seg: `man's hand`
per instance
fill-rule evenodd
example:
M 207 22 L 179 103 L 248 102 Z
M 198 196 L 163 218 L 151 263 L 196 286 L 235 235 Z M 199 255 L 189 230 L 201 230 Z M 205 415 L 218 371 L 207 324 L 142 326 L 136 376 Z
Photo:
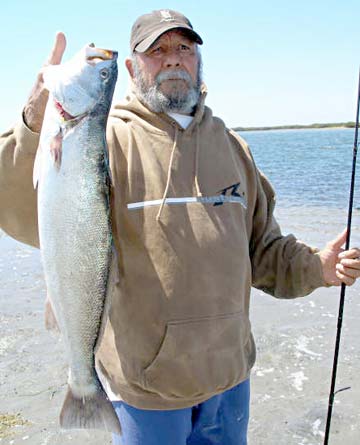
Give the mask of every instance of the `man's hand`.
M 31 92 L 27 103 L 24 109 L 24 118 L 25 122 L 30 129 L 35 132 L 40 132 L 42 125 L 43 119 L 48 97 L 48 92 L 44 87 L 43 72 L 41 68 L 35 84 Z M 61 60 L 66 47 L 66 42 L 65 35 L 61 32 L 56 34 L 55 42 L 47 62 L 44 64 L 44 68 L 48 65 L 56 65 L 61 63 Z
M 347 231 L 345 229 L 338 237 L 328 243 L 324 249 L 319 253 L 323 269 L 323 274 L 326 284 L 331 285 L 338 286 L 344 283 L 349 286 L 355 283 L 356 279 L 360 277 L 360 248 L 352 248 L 346 251 L 341 247 L 345 244 Z

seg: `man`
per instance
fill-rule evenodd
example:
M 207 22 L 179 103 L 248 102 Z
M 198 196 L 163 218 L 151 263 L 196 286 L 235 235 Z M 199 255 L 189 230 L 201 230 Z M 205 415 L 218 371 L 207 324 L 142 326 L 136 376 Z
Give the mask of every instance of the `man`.
M 113 184 L 112 214 L 117 257 L 115 278 L 111 283 L 111 306 L 96 356 L 98 373 L 121 421 L 124 436 L 114 438 L 114 444 L 133 445 L 246 444 L 249 409 L 249 376 L 255 360 L 255 348 L 248 316 L 251 284 L 279 298 L 293 298 L 308 294 L 319 286 L 351 284 L 360 276 L 359 248 L 342 252 L 346 234 L 342 233 L 320 252 L 300 243 L 293 235 L 283 237 L 273 216 L 274 192 L 266 178 L 257 170 L 246 143 L 235 133 L 229 130 L 204 104 L 206 92 L 201 80 L 201 38 L 182 14 L 169 10 L 160 10 L 141 16 L 134 24 L 131 35 L 131 57 L 125 62 L 132 81 L 132 91 L 126 103 L 115 106 L 109 119 L 107 135 Z M 24 111 L 23 122 L 2 136 L 0 170 L 1 227 L 12 236 L 24 242 L 37 246 L 36 195 L 31 186 L 32 167 L 47 98 L 40 74 Z M 48 63 L 59 64 L 65 49 L 65 36 L 59 33 Z

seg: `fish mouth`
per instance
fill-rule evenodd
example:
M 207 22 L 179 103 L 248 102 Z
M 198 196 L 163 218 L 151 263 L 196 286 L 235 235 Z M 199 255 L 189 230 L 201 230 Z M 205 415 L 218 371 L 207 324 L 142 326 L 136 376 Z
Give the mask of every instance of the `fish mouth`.
M 65 111 L 63 107 L 58 101 L 54 100 L 54 104 L 56 109 L 63 119 L 66 121 L 72 120 L 76 118 L 76 116 L 72 116 L 72 115 Z
M 101 62 L 109 60 L 113 60 L 117 59 L 117 57 L 118 53 L 115 51 L 104 49 L 95 48 L 91 46 L 90 45 L 87 49 L 86 61 L 91 64 L 95 64 Z

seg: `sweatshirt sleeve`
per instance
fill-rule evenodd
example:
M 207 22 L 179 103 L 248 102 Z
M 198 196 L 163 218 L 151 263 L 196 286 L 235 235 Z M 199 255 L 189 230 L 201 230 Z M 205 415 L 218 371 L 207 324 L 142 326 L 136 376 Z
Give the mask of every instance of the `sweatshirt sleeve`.
M 37 222 L 37 195 L 34 189 L 32 180 L 34 159 L 39 141 L 39 134 L 32 132 L 22 121 L 13 128 L 0 136 L 0 228 L 12 237 L 24 243 L 37 247 L 39 246 Z
M 318 254 L 318 250 L 310 247 L 296 239 L 294 235 L 283 236 L 273 213 L 275 205 L 275 194 L 271 185 L 265 176 L 257 170 L 257 200 L 254 213 L 252 237 L 250 243 L 250 252 L 252 264 L 253 280 L 253 286 L 279 298 L 293 298 L 307 295 L 320 286 L 325 286 L 320 258 Z

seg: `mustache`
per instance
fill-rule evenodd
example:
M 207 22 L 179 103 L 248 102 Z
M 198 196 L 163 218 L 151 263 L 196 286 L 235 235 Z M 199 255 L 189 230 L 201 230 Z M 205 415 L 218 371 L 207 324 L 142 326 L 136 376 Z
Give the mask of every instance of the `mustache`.
M 179 70 L 164 71 L 159 73 L 155 79 L 158 86 L 162 82 L 168 80 L 182 80 L 186 81 L 189 85 L 193 85 L 193 81 L 190 75 L 185 70 L 177 69 Z

